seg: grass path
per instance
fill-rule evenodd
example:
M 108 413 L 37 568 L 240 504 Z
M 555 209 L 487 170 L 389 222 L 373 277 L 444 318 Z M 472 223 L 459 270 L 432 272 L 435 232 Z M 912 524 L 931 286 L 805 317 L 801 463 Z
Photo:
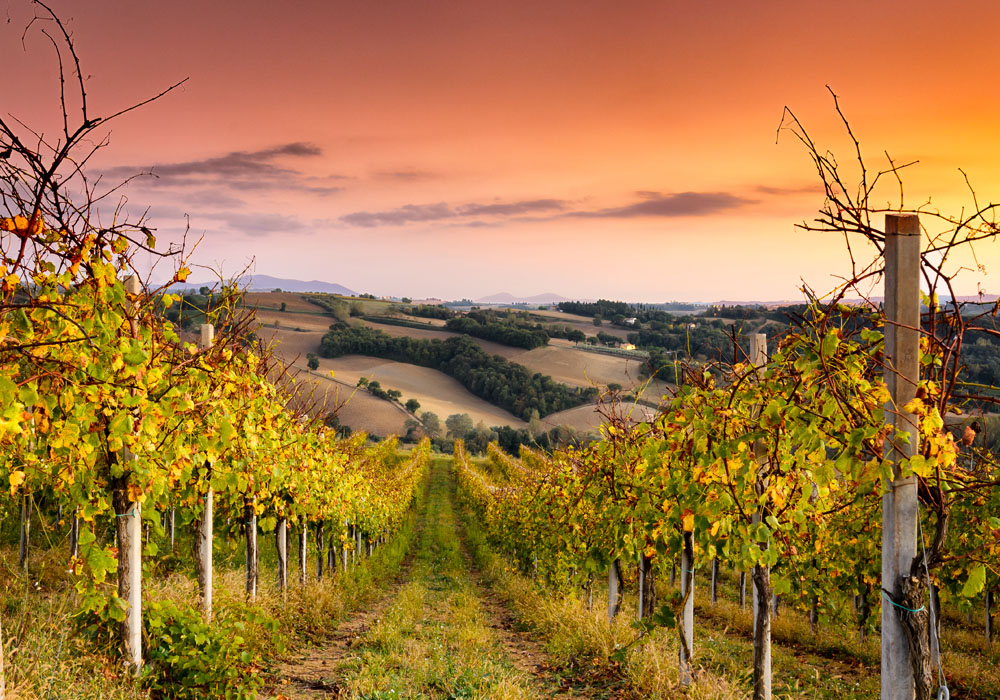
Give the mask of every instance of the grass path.
M 564 700 L 585 697 L 563 687 L 560 678 L 549 673 L 540 647 L 513 630 L 503 606 L 489 596 L 478 580 L 461 540 L 454 508 L 451 477 L 447 461 L 441 458 L 433 463 L 427 496 L 423 502 L 414 552 L 401 570 L 406 575 L 389 587 L 387 596 L 341 626 L 334 641 L 282 670 L 288 683 L 282 687 L 283 697 L 294 700 L 321 697 L 365 700 L 453 698 L 491 700 L 550 698 Z

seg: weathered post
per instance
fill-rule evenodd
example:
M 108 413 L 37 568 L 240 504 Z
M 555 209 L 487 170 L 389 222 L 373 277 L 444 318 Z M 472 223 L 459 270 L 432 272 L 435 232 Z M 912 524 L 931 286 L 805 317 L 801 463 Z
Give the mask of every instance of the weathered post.
M 641 552 L 639 556 L 639 609 L 638 616 L 640 620 L 648 617 L 652 617 L 655 612 L 656 602 L 656 588 L 655 577 L 652 558 Z
M 342 574 L 346 574 L 348 570 L 349 558 L 349 554 L 346 541 L 344 541 L 341 546 L 342 562 Z M 343 525 L 345 530 L 349 534 L 348 524 L 345 518 Z
M 300 585 L 305 585 L 307 581 L 307 539 L 308 525 L 307 521 L 303 519 L 300 530 L 299 543 L 299 571 Z
M 257 530 L 257 517 L 255 503 L 255 499 L 245 499 L 244 513 L 246 541 L 246 590 L 248 598 L 251 602 L 255 601 L 257 589 L 258 563 Z
M 23 494 L 21 500 L 20 523 L 19 556 L 19 567 L 25 570 L 27 569 L 27 560 L 29 547 L 30 531 L 30 514 L 31 502 L 28 494 Z
M 171 506 L 169 513 L 169 531 L 170 551 L 173 552 L 175 548 L 175 534 L 176 508 Z
M 714 557 L 712 561 L 711 574 L 711 603 L 714 607 L 717 601 L 717 593 L 719 570 L 719 561 L 718 557 Z
M 903 477 L 898 462 L 911 458 L 918 451 L 918 432 L 915 417 L 903 409 L 915 396 L 919 373 L 920 300 L 919 296 L 920 226 L 918 215 L 887 214 L 885 220 L 885 380 L 891 397 L 885 408 L 887 420 L 893 431 L 884 442 L 884 459 L 893 467 L 893 479 L 886 483 L 882 504 L 882 588 L 897 600 L 902 597 L 901 578 L 908 576 L 917 551 L 917 483 L 914 476 Z M 892 603 L 883 595 L 881 621 L 881 700 L 912 700 L 915 696 L 915 685 L 909 647 L 902 623 Z M 899 432 L 908 435 L 909 441 L 896 439 Z
M 771 594 L 770 571 L 768 566 L 756 563 L 751 571 L 753 624 L 753 669 L 754 685 L 753 696 L 754 700 L 770 700 L 772 696 L 771 621 Z M 754 367 L 762 367 L 768 362 L 766 335 L 761 332 L 750 335 L 750 352 L 749 359 Z M 759 509 L 753 516 L 753 523 L 759 523 L 764 515 Z M 759 479 L 758 488 L 759 494 L 766 487 Z
M 984 608 L 985 606 L 985 635 L 988 647 L 992 641 L 993 623 L 992 612 L 993 594 L 992 590 L 988 590 L 985 595 Z
M 316 530 L 316 580 L 318 581 L 322 580 L 324 565 L 324 558 L 325 554 L 324 545 L 324 527 L 323 523 L 318 523 Z
M 6 700 L 5 672 L 4 667 L 3 636 L 2 633 L 2 623 L 0 623 L 0 700 Z
M 620 560 L 616 557 L 609 566 L 608 579 L 608 617 L 609 623 L 612 623 L 620 608 L 621 604 L 621 593 L 620 591 L 622 578 L 620 568 Z
M 683 542 L 680 563 L 681 594 L 683 602 L 681 614 L 681 642 L 679 652 L 679 682 L 682 687 L 690 685 L 693 680 L 693 636 L 694 614 L 694 558 L 693 531 L 683 531 Z
M 72 559 L 78 558 L 79 552 L 79 527 L 78 508 L 74 508 L 70 532 L 70 554 Z
M 360 528 L 355 527 L 356 538 L 355 557 L 355 563 L 360 564 L 362 553 L 362 533 Z
M 198 575 L 199 589 L 201 594 L 202 610 L 206 621 L 210 621 L 212 616 L 213 592 L 213 534 L 214 530 L 213 513 L 214 492 L 211 485 L 212 469 L 211 462 L 205 461 L 205 491 L 203 497 L 203 508 L 196 532 L 197 542 Z M 201 324 L 200 329 L 199 349 L 206 350 L 211 347 L 214 341 L 214 326 L 210 324 Z
M 118 595 L 126 604 L 125 618 L 122 625 L 122 637 L 125 660 L 136 674 L 140 672 L 142 664 L 141 634 L 142 630 L 141 569 L 142 526 L 140 504 L 131 500 L 127 486 L 130 470 L 126 468 L 123 476 L 113 480 L 112 503 L 116 515 L 115 522 L 118 541 Z M 142 289 L 138 276 L 132 275 L 124 281 L 125 290 L 132 299 L 133 306 L 137 306 Z M 130 463 L 135 457 L 126 447 L 114 457 Z M 133 335 L 137 335 L 137 330 L 132 320 L 131 329 Z
M 739 605 L 741 612 L 746 609 L 746 571 L 740 571 L 739 576 Z
M 288 521 L 286 517 L 281 517 L 277 523 L 276 532 L 276 545 L 278 564 L 277 573 L 278 585 L 284 599 L 287 595 L 288 567 Z

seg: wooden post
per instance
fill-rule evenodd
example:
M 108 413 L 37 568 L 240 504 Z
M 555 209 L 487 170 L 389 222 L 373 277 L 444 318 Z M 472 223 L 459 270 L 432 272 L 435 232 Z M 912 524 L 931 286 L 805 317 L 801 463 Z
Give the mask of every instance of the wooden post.
M 19 555 L 19 567 L 26 570 L 30 535 L 30 510 L 31 504 L 29 494 L 23 494 L 21 501 L 20 524 Z
M 362 533 L 360 528 L 355 527 L 356 540 L 355 555 L 355 563 L 359 565 L 362 551 Z
M 693 680 L 693 634 L 694 612 L 694 565 L 693 532 L 684 532 L 680 564 L 681 597 L 684 602 L 681 613 L 681 642 L 679 652 L 679 682 L 682 687 L 690 685 Z
M 656 589 L 652 558 L 645 555 L 645 553 L 640 553 L 639 560 L 639 619 L 641 620 L 647 617 L 652 617 L 655 612 L 656 602 Z
M 248 597 L 251 602 L 255 601 L 257 589 L 258 563 L 257 530 L 257 518 L 255 506 L 255 499 L 247 499 L 245 502 L 244 513 L 246 541 L 246 590 Z
M 887 214 L 885 220 L 885 380 L 891 397 L 885 408 L 887 421 L 894 430 L 884 442 L 884 459 L 893 467 L 893 479 L 886 484 L 882 504 L 882 588 L 898 600 L 902 597 L 901 578 L 908 576 L 917 551 L 917 485 L 915 477 L 902 477 L 898 462 L 909 458 L 918 452 L 918 432 L 915 418 L 902 408 L 914 398 L 919 374 L 920 299 L 919 295 L 920 227 L 918 215 Z M 912 700 L 916 695 L 909 647 L 903 626 L 892 602 L 883 594 L 881 621 L 881 700 Z M 909 435 L 908 444 L 895 438 L 898 431 Z
M 322 580 L 324 565 L 325 550 L 324 549 L 324 524 L 318 523 L 316 530 L 316 580 L 318 581 Z
M 211 462 L 205 461 L 205 491 L 203 495 L 203 508 L 196 532 L 198 564 L 198 578 L 203 614 L 206 621 L 211 621 L 213 601 L 213 544 L 214 528 L 213 517 L 214 493 L 211 485 L 212 469 Z M 199 349 L 205 350 L 211 347 L 214 341 L 214 326 L 210 324 L 201 324 L 200 329 Z
M 711 603 L 714 607 L 717 601 L 717 592 L 719 569 L 719 561 L 718 556 L 712 559 L 711 578 Z
M 609 567 L 608 578 L 608 619 L 610 625 L 618 613 L 621 605 L 621 582 L 620 559 L 614 559 Z
M 818 627 L 819 615 L 819 600 L 817 595 L 813 594 L 810 599 L 810 611 L 809 618 L 811 630 L 815 633 Z M 813 575 L 815 576 L 817 571 L 817 562 L 815 557 L 811 557 L 811 567 Z
M 286 517 L 281 517 L 278 522 L 276 529 L 276 544 L 278 564 L 277 574 L 279 590 L 281 591 L 283 599 L 287 597 L 288 567 L 288 521 Z
M 753 624 L 753 675 L 754 683 L 753 700 L 770 700 L 772 696 L 771 614 L 771 588 L 769 567 L 758 563 L 751 571 Z M 750 349 L 749 360 L 756 367 L 765 366 L 768 360 L 766 335 L 762 333 L 750 334 Z M 764 515 L 763 508 L 753 514 L 752 520 L 755 524 L 761 521 Z M 758 491 L 762 492 L 766 485 L 758 480 Z
M 346 542 L 344 542 L 341 547 L 342 561 L 342 574 L 346 574 L 348 570 L 349 559 L 349 555 L 348 548 Z M 350 532 L 348 529 L 347 520 L 345 519 L 343 526 L 348 533 Z
M 985 632 L 986 640 L 988 647 L 991 643 L 992 639 L 993 623 L 992 612 L 993 594 L 992 590 L 986 590 L 984 605 L 985 607 Z
M 308 525 L 307 521 L 303 519 L 300 530 L 299 543 L 299 576 L 301 585 L 305 585 L 307 581 L 307 539 Z
M 638 582 L 638 595 L 637 620 L 641 621 L 643 619 L 644 607 L 645 571 L 644 563 L 642 554 L 640 553 L 638 560 L 637 576 Z
M 79 554 L 79 527 L 78 508 L 74 508 L 70 532 L 70 554 L 72 559 L 78 558 Z
M 0 700 L 6 700 L 6 687 L 5 680 L 4 657 L 3 645 L 2 624 L 0 622 Z
M 169 523 L 168 521 L 169 530 L 170 550 L 172 553 L 175 549 L 175 534 L 176 508 L 171 506 L 169 513 Z
M 746 571 L 740 571 L 739 576 L 739 605 L 741 612 L 746 609 Z
M 126 466 L 136 458 L 126 447 L 113 458 L 125 461 L 122 476 L 113 480 L 112 496 L 118 545 L 118 595 L 126 604 L 125 618 L 122 625 L 123 656 L 135 675 L 142 669 L 142 640 L 141 567 L 142 525 L 140 503 L 131 501 L 127 486 L 131 470 Z M 142 289 L 138 276 L 132 275 L 124 281 L 125 290 L 132 299 L 132 304 L 137 306 Z M 130 328 L 134 337 L 138 334 L 133 320 Z

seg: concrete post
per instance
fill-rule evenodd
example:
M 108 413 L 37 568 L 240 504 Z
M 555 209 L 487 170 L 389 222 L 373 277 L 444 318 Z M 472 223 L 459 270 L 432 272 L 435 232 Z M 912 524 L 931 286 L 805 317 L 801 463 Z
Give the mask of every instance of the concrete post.
M 288 565 L 288 523 L 287 518 L 283 517 L 279 519 L 276 530 L 276 543 L 278 566 L 277 574 L 279 590 L 281 591 L 283 599 L 287 597 Z
M 214 528 L 213 517 L 214 493 L 211 485 L 212 465 L 206 461 L 206 488 L 203 498 L 203 509 L 197 532 L 198 574 L 203 614 L 206 621 L 210 621 L 212 616 L 213 592 L 213 538 Z M 201 324 L 200 331 L 199 349 L 205 350 L 211 347 L 214 341 L 214 326 L 210 324 Z
M 614 618 L 617 614 L 621 605 L 620 586 L 621 577 L 620 568 L 620 560 L 614 559 L 609 567 L 608 578 L 608 617 L 609 623 L 613 623 Z
M 882 588 L 896 596 L 901 595 L 900 578 L 908 574 L 917 551 L 917 482 L 913 476 L 902 478 L 897 462 L 910 458 L 918 449 L 918 432 L 915 418 L 902 408 L 914 398 L 919 374 L 920 299 L 919 293 L 920 245 L 919 216 L 887 214 L 885 221 L 885 378 L 891 398 L 885 408 L 887 421 L 894 429 L 884 444 L 884 459 L 893 466 L 893 480 L 887 483 L 882 503 L 883 536 L 882 547 Z M 916 695 L 909 648 L 902 624 L 892 605 L 883 593 L 881 621 L 881 700 L 912 700 Z M 910 435 L 908 444 L 894 438 L 899 431 Z

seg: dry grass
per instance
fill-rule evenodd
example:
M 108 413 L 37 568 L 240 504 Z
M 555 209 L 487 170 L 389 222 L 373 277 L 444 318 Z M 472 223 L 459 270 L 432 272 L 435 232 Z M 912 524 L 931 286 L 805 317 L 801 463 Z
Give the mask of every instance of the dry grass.
M 610 625 L 607 619 L 607 597 L 595 594 L 593 609 L 589 611 L 584 598 L 549 591 L 513 570 L 492 552 L 485 540 L 484 534 L 473 518 L 466 513 L 463 518 L 464 529 L 474 556 L 488 583 L 511 609 L 521 624 L 544 640 L 546 650 L 556 664 L 569 668 L 582 677 L 618 677 L 625 681 L 633 697 L 654 700 L 674 699 L 685 693 L 692 698 L 720 700 L 744 700 L 748 695 L 739 684 L 708 672 L 699 673 L 693 685 L 684 691 L 678 684 L 677 642 L 667 630 L 657 630 L 643 640 L 641 645 L 630 648 L 623 663 L 615 658 L 616 651 L 636 641 L 637 634 L 627 613 L 620 614 Z
M 28 575 L 16 568 L 17 550 L 6 546 L 0 552 L 3 636 L 8 700 L 61 700 L 67 698 L 86 700 L 149 700 L 151 692 L 128 673 L 113 650 L 102 650 L 81 635 L 72 617 L 80 602 L 66 567 L 66 543 L 57 539 L 31 552 Z M 242 633 L 250 648 L 275 661 L 285 645 L 291 649 L 331 636 L 339 619 L 376 598 L 398 568 L 412 540 L 415 520 L 412 515 L 397 537 L 376 551 L 375 556 L 347 572 L 301 586 L 292 584 L 285 602 L 276 587 L 273 538 L 262 537 L 261 585 L 255 609 L 278 621 L 281 632 L 277 637 L 257 623 L 247 623 Z M 244 594 L 245 576 L 240 559 L 229 556 L 242 547 L 225 543 L 220 537 L 217 545 L 219 557 L 216 563 L 215 604 L 216 616 L 238 619 L 248 607 Z M 143 590 L 144 600 L 169 600 L 187 606 L 197 600 L 196 581 L 181 572 L 147 578 Z M 190 542 L 180 539 L 177 551 L 190 551 Z M 35 533 L 41 540 L 45 533 Z
M 467 698 L 471 700 L 526 700 L 539 696 L 530 678 L 512 666 L 504 654 L 488 621 L 469 576 L 458 542 L 455 519 L 448 495 L 447 467 L 439 463 L 435 468 L 412 578 L 380 620 L 373 624 L 356 647 L 357 654 L 335 671 L 341 698 Z

